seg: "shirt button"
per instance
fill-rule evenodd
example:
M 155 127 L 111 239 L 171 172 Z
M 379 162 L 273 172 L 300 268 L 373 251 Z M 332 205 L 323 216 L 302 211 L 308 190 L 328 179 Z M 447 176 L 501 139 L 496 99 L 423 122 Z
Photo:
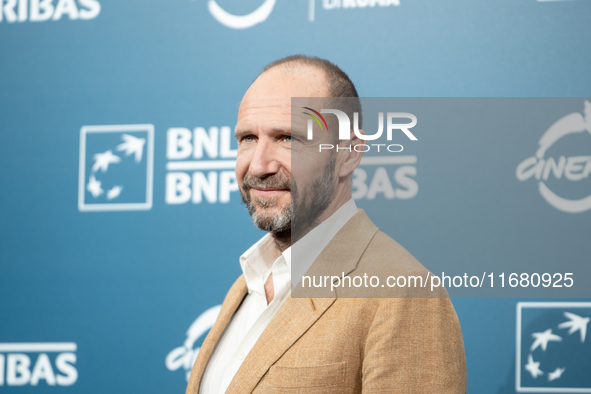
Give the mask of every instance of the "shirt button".
M 242 351 L 238 354 L 238 356 L 240 359 L 244 359 L 246 356 L 247 355 L 246 352 Z

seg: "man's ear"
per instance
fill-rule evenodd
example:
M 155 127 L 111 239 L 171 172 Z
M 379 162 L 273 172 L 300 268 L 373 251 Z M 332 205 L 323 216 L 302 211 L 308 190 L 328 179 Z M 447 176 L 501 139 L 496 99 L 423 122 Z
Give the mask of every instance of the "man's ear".
M 343 155 L 346 155 L 344 160 L 341 165 L 338 172 L 338 177 L 345 177 L 352 173 L 359 165 L 365 149 L 365 141 L 361 139 L 351 130 L 350 137 L 350 143 L 351 151 L 346 150 L 342 150 Z M 359 129 L 359 133 L 365 135 L 365 131 Z

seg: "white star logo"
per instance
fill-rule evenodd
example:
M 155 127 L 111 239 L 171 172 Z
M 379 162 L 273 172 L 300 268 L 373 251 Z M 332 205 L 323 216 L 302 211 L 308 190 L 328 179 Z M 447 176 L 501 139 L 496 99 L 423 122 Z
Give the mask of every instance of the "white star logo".
M 532 355 L 530 354 L 528 358 L 528 363 L 525 365 L 525 369 L 530 372 L 532 376 L 534 379 L 543 374 L 543 371 L 539 370 L 540 362 L 534 362 Z
M 580 333 L 581 343 L 585 342 L 586 333 L 587 325 L 591 319 L 588 317 L 584 318 L 575 314 L 567 312 L 564 312 L 565 317 L 569 318 L 571 321 L 564 322 L 558 325 L 559 328 L 571 328 L 568 332 L 569 335 L 573 333 L 578 330 Z
M 548 374 L 548 381 L 552 381 L 557 379 L 561 377 L 562 374 L 565 370 L 565 368 L 556 368 L 555 371 L 552 372 Z
M 108 191 L 106 196 L 108 200 L 112 200 L 120 195 L 123 188 L 122 186 L 114 186 L 113 188 Z
M 108 166 L 113 163 L 118 163 L 122 160 L 118 156 L 113 154 L 111 150 L 107 150 L 107 151 L 102 153 L 98 153 L 93 156 L 95 161 L 95 162 L 92 168 L 92 173 L 96 172 L 100 169 L 102 172 L 106 172 L 108 170 Z
M 133 154 L 135 155 L 135 162 L 138 163 L 142 160 L 143 148 L 146 142 L 146 140 L 142 138 L 138 138 L 134 136 L 126 134 L 122 134 L 122 139 L 125 141 L 117 146 L 117 151 L 125 151 L 126 156 Z
M 560 336 L 553 334 L 551 328 L 541 333 L 533 333 L 532 335 L 535 339 L 531 347 L 530 351 L 534 351 L 537 347 L 541 346 L 542 350 L 545 352 L 549 341 L 562 341 L 562 338 Z
M 97 180 L 96 179 L 94 175 L 91 175 L 89 181 L 87 185 L 87 190 L 91 193 L 94 198 L 96 198 L 102 194 L 103 193 L 103 189 L 101 187 L 101 182 Z

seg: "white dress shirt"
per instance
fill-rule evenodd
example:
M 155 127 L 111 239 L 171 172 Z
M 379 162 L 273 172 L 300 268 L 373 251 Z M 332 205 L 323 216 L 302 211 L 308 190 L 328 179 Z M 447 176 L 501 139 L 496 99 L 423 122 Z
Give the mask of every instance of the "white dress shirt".
M 249 292 L 229 323 L 214 350 L 206 367 L 200 383 L 199 394 L 224 394 L 242 363 L 282 304 L 289 296 L 291 292 L 292 260 L 292 246 L 280 254 L 270 234 L 267 234 L 244 253 L 239 259 Z M 334 236 L 358 210 L 352 198 L 333 214 L 293 245 L 294 258 L 297 263 L 295 267 L 294 278 L 301 278 Z M 273 274 L 274 298 L 267 306 L 264 286 L 271 272 Z

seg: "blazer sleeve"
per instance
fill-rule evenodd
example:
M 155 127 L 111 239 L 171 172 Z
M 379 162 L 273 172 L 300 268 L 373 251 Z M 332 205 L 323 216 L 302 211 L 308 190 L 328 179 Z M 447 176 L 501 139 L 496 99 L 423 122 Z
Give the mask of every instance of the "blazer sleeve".
M 466 366 L 463 341 L 459 321 L 449 298 L 400 298 L 396 299 L 381 299 L 367 334 L 362 371 L 362 393 L 430 393 L 447 394 L 466 393 Z

